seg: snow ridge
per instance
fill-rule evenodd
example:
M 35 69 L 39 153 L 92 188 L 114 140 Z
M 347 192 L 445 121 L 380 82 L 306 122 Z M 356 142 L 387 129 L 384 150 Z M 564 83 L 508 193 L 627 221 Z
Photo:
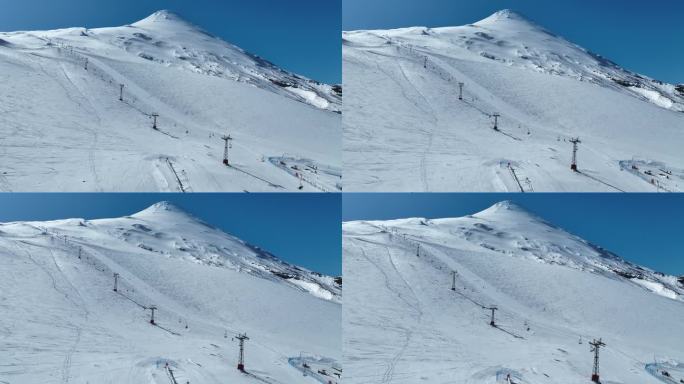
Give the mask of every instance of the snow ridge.
M 174 12 L 167 9 L 163 9 L 155 12 L 145 18 L 138 21 L 131 25 L 140 25 L 150 23 L 168 21 L 178 21 L 182 22 L 187 23 L 182 17 Z

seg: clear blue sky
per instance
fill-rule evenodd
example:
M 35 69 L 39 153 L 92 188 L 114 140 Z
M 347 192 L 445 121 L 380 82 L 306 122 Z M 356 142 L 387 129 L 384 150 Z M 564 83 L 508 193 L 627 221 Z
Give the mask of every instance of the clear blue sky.
M 625 68 L 671 83 L 684 83 L 684 21 L 684 0 L 562 0 L 556 1 L 540 0 L 343 0 L 343 30 L 372 29 L 385 29 L 419 25 L 433 27 L 463 25 L 480 20 L 500 9 L 510 8 L 524 15 L 557 34 L 590 50 L 616 62 Z
M 126 25 L 141 19 L 160 9 L 168 9 L 208 31 L 250 52 L 258 55 L 290 71 L 327 83 L 341 83 L 341 0 L 112 0 L 0 0 L 0 31 L 51 29 L 67 27 L 86 27 L 90 28 Z
M 683 244 L 684 218 L 684 194 L 615 194 L 611 193 L 599 194 L 541 194 L 495 194 L 491 193 L 469 194 L 356 194 L 345 193 L 343 199 L 343 220 L 380 220 L 411 217 L 439 218 L 448 217 L 459 217 L 478 212 L 502 200 L 510 200 L 554 224 L 593 243 L 618 254 L 625 259 L 665 273 L 684 276 L 684 248 Z
M 339 194 L 164 194 L 157 193 L 123 194 L 98 193 L 92 194 L 74 194 L 64 193 L 30 194 L 13 193 L 0 195 L 0 222 L 35 220 L 39 221 L 69 218 L 95 219 L 125 216 L 140 211 L 157 202 L 167 200 L 206 222 L 274 254 L 283 260 L 316 271 L 332 275 L 341 275 L 341 198 Z

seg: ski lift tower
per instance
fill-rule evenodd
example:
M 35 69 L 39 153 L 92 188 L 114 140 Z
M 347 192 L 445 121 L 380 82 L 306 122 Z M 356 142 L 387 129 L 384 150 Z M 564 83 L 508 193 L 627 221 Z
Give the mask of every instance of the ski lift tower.
M 498 131 L 498 119 L 501 115 L 499 113 L 495 113 L 491 115 L 494 119 L 494 124 L 493 129 L 496 131 Z
M 243 372 L 245 371 L 244 366 L 244 344 L 245 340 L 249 340 L 249 337 L 247 337 L 246 333 L 244 334 L 240 334 L 235 337 L 235 338 L 239 340 L 239 359 L 237 367 L 237 369 Z
M 499 310 L 498 309 L 496 306 L 492 306 L 492 307 L 486 309 L 492 310 L 491 311 L 491 317 L 490 324 L 493 328 L 494 327 L 496 326 L 495 321 L 495 311 Z
M 114 292 L 118 292 L 118 283 L 119 273 L 115 273 L 113 274 L 114 280 L 114 286 L 113 290 Z
M 600 348 L 607 345 L 600 340 L 602 339 L 597 340 L 595 339 L 589 343 L 591 346 L 591 352 L 594 352 L 594 363 L 592 376 L 591 378 L 592 382 L 600 383 L 599 376 L 599 352 Z
M 223 164 L 229 167 L 228 152 L 229 147 L 232 148 L 232 137 L 228 134 L 229 135 L 224 135 L 220 138 L 225 141 L 224 149 Z
M 151 310 L 151 317 L 149 322 L 153 325 L 157 325 L 156 324 L 154 317 L 155 310 L 157 310 L 157 308 L 154 304 L 147 308 Z
M 125 86 L 122 82 L 120 85 L 119 83 L 120 89 L 120 94 L 119 101 L 123 101 L 123 90 Z
M 452 270 L 452 285 L 451 290 L 454 291 L 456 290 L 456 284 L 455 286 L 456 280 L 456 276 L 457 272 L 454 270 L 453 272 Z
M 577 164 L 576 160 L 577 156 L 578 144 L 582 142 L 581 141 L 578 136 L 577 138 L 573 138 L 569 140 L 573 145 L 573 153 L 572 157 L 571 170 L 577 172 Z
M 464 83 L 462 82 L 460 82 L 458 83 L 459 87 L 459 100 L 463 100 L 463 89 Z
M 151 115 L 153 118 L 153 129 L 157 130 L 158 129 L 157 124 L 157 119 L 159 116 L 159 114 L 158 113 L 154 113 Z

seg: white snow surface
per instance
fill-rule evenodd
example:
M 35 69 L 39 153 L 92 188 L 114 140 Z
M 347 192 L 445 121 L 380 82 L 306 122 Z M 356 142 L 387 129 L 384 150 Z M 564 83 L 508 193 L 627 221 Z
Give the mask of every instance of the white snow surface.
M 0 191 L 274 191 L 299 190 L 299 180 L 269 163 L 268 158 L 285 155 L 323 167 L 341 170 L 341 87 L 317 82 L 283 70 L 269 62 L 215 37 L 168 11 L 159 11 L 145 19 L 127 26 L 107 28 L 71 28 L 48 31 L 28 31 L 0 33 L 0 182 Z M 221 137 L 228 133 L 233 139 L 229 154 L 230 167 L 222 166 L 224 143 Z M 320 191 L 318 187 L 304 181 L 302 191 Z M 310 175 L 316 183 L 331 184 L 324 176 Z M 152 114 L 158 114 L 158 130 L 153 129 Z M 119 100 L 120 84 L 124 84 L 123 101 Z
M 435 219 L 414 218 L 385 221 L 356 221 L 343 224 L 345 303 L 343 311 L 345 383 L 505 383 L 509 373 L 514 383 L 548 383 L 569 384 L 590 382 L 593 358 L 588 341 L 601 338 L 607 345 L 600 351 L 601 382 L 633 384 L 676 382 L 683 379 L 684 353 L 681 343 L 684 338 L 681 320 L 684 315 L 684 279 L 662 274 L 628 262 L 609 252 L 561 229 L 509 202 L 502 202 L 480 213 L 459 218 Z M 494 327 L 490 326 L 491 306 L 498 306 Z M 667 370 L 675 380 L 664 380 L 661 370 Z M 456 290 L 452 292 L 452 271 L 456 271 Z
M 319 383 L 317 379 L 306 377 L 289 360 L 293 358 L 323 360 L 330 367 L 341 361 L 341 288 L 330 278 L 281 261 L 268 253 L 210 226 L 167 203 L 160 203 L 132 216 L 97 220 L 70 219 L 46 222 L 17 222 L 0 224 L 0 336 L 0 383 L 171 383 L 165 367 L 167 362 L 179 383 Z M 247 375 L 237 370 L 238 344 L 231 337 L 244 332 L 250 337 L 245 346 Z M 151 305 L 156 305 L 156 327 L 149 323 Z M 118 293 L 113 291 L 113 273 L 119 273 Z M 329 300 L 320 299 L 322 291 L 329 292 Z M 298 285 L 290 280 L 306 282 Z
M 429 28 L 425 27 L 343 32 L 343 74 L 345 93 L 343 110 L 345 191 L 362 191 L 682 191 L 684 179 L 678 175 L 684 164 L 681 148 L 684 138 L 684 85 L 667 84 L 629 71 L 556 35 L 513 11 L 503 10 L 477 23 L 456 27 Z M 659 162 L 665 171 L 643 177 L 643 171 L 625 172 L 621 161 Z M 578 173 L 571 172 L 572 145 L 568 140 L 579 136 Z M 494 130 L 493 114 L 499 114 L 498 131 Z M 464 83 L 463 100 L 459 100 L 459 82 Z

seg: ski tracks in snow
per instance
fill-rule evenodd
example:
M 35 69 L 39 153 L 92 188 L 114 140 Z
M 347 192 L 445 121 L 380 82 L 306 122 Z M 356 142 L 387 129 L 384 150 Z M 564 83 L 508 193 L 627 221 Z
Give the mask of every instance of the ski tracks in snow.
M 95 165 L 95 153 L 98 144 L 99 136 L 97 128 L 89 127 L 83 127 L 91 133 L 93 137 L 88 154 L 89 166 L 94 179 L 96 191 L 102 191 L 100 178 Z M 76 103 L 83 106 L 87 105 L 92 115 L 97 121 L 97 126 L 102 126 L 102 120 L 97 110 L 94 105 L 81 89 L 76 85 L 67 72 L 62 61 L 60 64 L 60 68 L 65 78 L 73 89 L 74 88 L 80 97 L 84 102 L 83 104 L 75 100 Z M 69 96 L 70 93 L 63 84 L 62 87 Z
M 85 302 L 76 288 L 69 280 L 58 264 L 52 249 L 47 248 L 50 253 L 51 261 L 56 271 L 61 277 L 60 281 L 68 287 L 65 289 L 58 284 L 58 280 L 55 273 L 46 265 L 39 262 L 34 258 L 29 250 L 25 246 L 31 246 L 31 244 L 21 241 L 16 243 L 17 247 L 21 249 L 27 256 L 29 260 L 43 271 L 50 279 L 54 290 L 60 293 L 68 301 L 72 303 L 74 307 L 79 309 L 85 322 L 87 322 L 90 314 L 85 305 Z M 71 323 L 71 327 L 75 333 L 72 345 L 66 352 L 62 364 L 61 369 L 62 383 L 70 383 L 70 372 L 72 364 L 72 357 L 81 341 L 82 329 L 79 325 Z M 68 293 L 73 292 L 73 296 Z M 78 298 L 78 300 L 74 299 L 74 296 Z
M 100 177 L 96 169 L 95 160 L 95 151 L 97 150 L 99 137 L 97 128 L 87 128 L 93 136 L 88 155 L 89 159 L 89 164 L 94 180 L 96 189 L 101 192 L 102 190 Z M 69 82 L 78 92 L 88 105 L 94 116 L 97 121 L 97 126 L 102 126 L 102 120 L 96 107 L 85 94 L 71 79 L 64 67 L 64 63 L 60 63 L 61 68 L 64 75 Z
M 416 321 L 420 324 L 423 314 L 423 313 L 420 307 L 419 300 L 410 285 L 398 270 L 392 258 L 391 252 L 389 247 L 385 247 L 390 264 L 393 270 L 400 279 L 403 285 L 405 285 L 415 301 L 414 305 L 408 302 L 410 301 L 404 300 L 415 312 L 416 316 Z M 390 363 L 383 377 L 383 383 L 391 383 L 393 378 L 395 368 L 398 361 L 402 358 L 410 343 L 413 335 L 413 330 L 406 328 L 405 331 L 405 340 L 399 352 L 394 357 Z
M 411 85 L 419 96 L 424 100 L 425 104 L 430 110 L 429 116 L 432 118 L 434 124 L 432 128 L 427 130 L 427 143 L 421 154 L 420 165 L 420 176 L 424 191 L 428 192 L 429 190 L 426 165 L 427 158 L 432 149 L 435 131 L 439 122 L 436 111 L 431 107 L 429 102 L 426 97 L 408 77 L 400 61 L 398 61 L 398 66 L 404 79 Z
M 388 261 L 394 274 L 405 288 L 404 292 L 408 291 L 412 299 L 407 298 L 397 287 L 393 287 L 391 283 L 392 279 L 378 263 L 368 256 L 363 248 L 357 245 L 357 248 L 361 251 L 361 255 L 375 267 L 383 276 L 384 284 L 388 291 L 393 293 L 400 300 L 406 304 L 414 313 L 416 322 L 421 323 L 423 312 L 420 306 L 420 302 L 410 285 L 399 271 L 394 261 L 389 247 L 384 245 L 387 255 Z M 397 326 L 404 334 L 404 340 L 399 349 L 389 361 L 381 379 L 381 383 L 391 383 L 393 379 L 395 369 L 397 364 L 403 357 L 413 337 L 414 332 L 411 327 Z M 365 242 L 369 244 L 380 246 L 381 244 L 374 243 L 360 238 L 355 239 Z
M 64 61 L 59 63 L 62 74 L 68 83 L 68 87 L 63 81 L 59 81 L 57 76 L 52 76 L 45 68 L 41 62 L 42 56 L 32 53 L 28 58 L 38 58 L 31 60 L 47 78 L 51 79 L 64 90 L 66 97 L 78 105 L 88 110 L 96 120 L 98 126 L 101 126 L 102 121 L 97 110 L 92 103 L 72 80 L 68 74 L 64 66 Z M 83 126 L 79 124 L 80 127 L 91 133 L 93 137 L 88 154 L 89 165 L 94 178 L 95 188 L 98 191 L 102 191 L 99 175 L 96 170 L 94 158 L 97 145 L 99 139 L 97 129 L 89 126 Z M 74 93 L 80 96 L 81 101 L 74 99 Z M 74 92 L 70 92 L 69 87 L 73 88 Z
M 428 179 L 427 178 L 426 159 L 432 148 L 435 131 L 438 121 L 434 110 L 425 96 L 413 83 L 408 77 L 402 65 L 400 60 L 397 60 L 397 64 L 402 76 L 424 102 L 427 109 L 423 107 L 405 92 L 403 84 L 396 80 L 376 62 L 376 66 L 378 70 L 384 73 L 388 78 L 392 80 L 402 89 L 402 93 L 405 99 L 411 103 L 426 116 L 432 119 L 433 127 L 424 132 L 427 134 L 427 142 L 424 149 L 421 153 L 419 166 L 421 183 L 423 187 L 424 191 L 429 191 Z M 392 59 L 396 59 L 394 56 Z
M 83 318 L 85 322 L 87 322 L 90 314 L 85 304 L 84 300 L 76 288 L 66 276 L 57 262 L 53 250 L 49 249 L 53 264 L 65 283 L 69 286 L 70 290 L 75 293 L 75 295 L 81 303 L 78 303 L 69 296 L 69 300 L 78 308 L 82 309 Z M 76 333 L 74 340 L 74 342 L 71 347 L 67 352 L 64 359 L 62 370 L 63 383 L 68 383 L 70 379 L 70 372 L 72 361 L 72 357 L 80 342 L 82 333 L 82 329 L 79 325 L 74 325 L 74 329 Z

